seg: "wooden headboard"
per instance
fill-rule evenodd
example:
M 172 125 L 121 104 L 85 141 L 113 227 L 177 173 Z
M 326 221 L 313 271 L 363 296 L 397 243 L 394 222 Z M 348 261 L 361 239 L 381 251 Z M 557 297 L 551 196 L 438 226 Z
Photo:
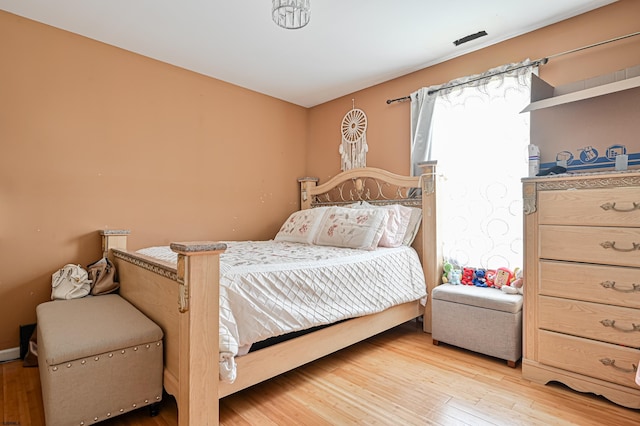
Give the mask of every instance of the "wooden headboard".
M 318 185 L 318 178 L 299 178 L 301 209 L 332 205 L 348 205 L 361 200 L 376 205 L 398 204 L 422 209 L 422 224 L 412 246 L 418 254 L 423 266 L 428 295 L 439 284 L 442 274 L 442 265 L 440 247 L 438 241 L 436 209 L 436 162 L 426 162 L 421 164 L 423 175 L 410 177 L 395 174 L 381 169 L 368 167 L 349 170 L 340 174 L 323 184 Z M 426 302 L 423 331 L 431 333 L 431 302 Z

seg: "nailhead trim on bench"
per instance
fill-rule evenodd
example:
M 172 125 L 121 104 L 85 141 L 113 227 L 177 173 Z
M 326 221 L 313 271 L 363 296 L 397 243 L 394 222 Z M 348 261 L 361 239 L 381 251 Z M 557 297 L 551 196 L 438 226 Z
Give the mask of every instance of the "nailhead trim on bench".
M 105 419 L 111 417 L 113 413 L 109 412 L 107 413 L 106 414 Z M 100 417 L 97 416 L 93 418 L 93 422 L 96 422 L 100 420 Z M 157 396 L 156 395 L 155 400 L 157 402 L 161 400 L 161 396 Z M 135 409 L 139 406 L 135 403 L 132 404 L 132 409 Z M 83 421 L 82 421 L 78 424 L 81 426 L 85 426 L 87 424 Z M 119 412 L 120 413 L 124 413 L 125 409 L 120 407 Z M 145 399 L 143 404 L 149 404 L 149 399 Z
M 71 368 L 73 365 L 72 361 L 66 364 L 66 368 Z M 83 359 L 79 361 L 81 365 L 87 364 L 86 363 L 87 359 Z M 58 366 L 55 366 L 51 367 L 52 372 L 53 371 L 58 371 Z M 92 359 L 95 361 L 99 361 L 100 357 L 101 356 L 96 356 Z M 126 348 L 129 349 L 133 349 L 133 351 L 138 351 L 138 347 L 137 346 L 132 348 Z M 146 344 L 144 348 L 148 349 L 152 346 L 150 344 Z M 161 344 L 161 342 L 156 342 L 154 346 L 159 347 Z M 126 354 L 126 349 L 124 349 L 119 352 L 122 354 Z M 109 353 L 107 357 L 112 358 L 113 357 L 113 353 Z

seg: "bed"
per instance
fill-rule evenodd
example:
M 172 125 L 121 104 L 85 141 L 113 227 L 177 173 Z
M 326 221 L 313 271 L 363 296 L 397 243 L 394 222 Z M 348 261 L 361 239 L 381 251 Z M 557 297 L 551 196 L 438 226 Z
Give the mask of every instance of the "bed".
M 205 241 L 171 243 L 170 248 L 175 258 L 159 255 L 151 249 L 134 251 L 127 248 L 128 231 L 102 230 L 102 252 L 116 263 L 120 281 L 120 294 L 159 325 L 164 330 L 164 389 L 177 399 L 179 425 L 197 425 L 218 424 L 218 400 L 226 396 L 341 349 L 405 322 L 421 317 L 424 332 L 431 332 L 431 304 L 427 298 L 411 297 L 406 301 L 323 326 L 312 332 L 262 348 L 234 358 L 237 374 L 233 381 L 220 379 L 225 374 L 220 367 L 225 344 L 214 330 L 224 327 L 226 308 L 224 304 L 227 288 L 225 272 L 229 269 L 228 260 L 234 252 L 243 251 L 232 243 Z M 401 206 L 421 209 L 420 225 L 412 240 L 413 255 L 418 258 L 426 287 L 424 294 L 428 295 L 439 281 L 441 269 L 436 229 L 436 198 L 435 163 L 424 163 L 422 177 L 401 176 L 376 168 L 353 169 L 339 174 L 320 186 L 315 178 L 299 178 L 301 212 L 318 212 L 322 209 L 355 208 L 355 204 L 368 203 L 378 207 Z M 399 257 L 404 250 L 400 247 L 387 251 Z M 220 256 L 229 248 L 221 267 Z

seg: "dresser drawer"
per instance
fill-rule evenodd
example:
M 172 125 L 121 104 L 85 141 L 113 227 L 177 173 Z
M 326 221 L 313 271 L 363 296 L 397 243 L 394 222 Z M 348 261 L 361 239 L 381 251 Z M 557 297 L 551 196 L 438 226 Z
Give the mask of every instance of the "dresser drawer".
M 544 364 L 625 386 L 637 389 L 634 379 L 637 366 L 640 359 L 640 350 L 623 347 L 540 330 L 538 334 L 539 350 L 539 361 Z
M 538 324 L 539 328 L 550 330 L 607 342 L 640 348 L 640 312 L 636 309 L 627 308 L 546 296 L 538 296 L 539 317 Z
M 636 268 L 596 265 L 566 262 L 548 261 L 539 261 L 539 294 L 594 302 L 640 309 L 640 269 Z M 640 324 L 640 318 L 636 321 Z
M 539 224 L 545 224 L 570 225 L 577 224 L 593 226 L 640 226 L 640 187 L 620 187 L 616 188 L 540 191 L 538 196 Z
M 640 228 L 618 228 L 571 226 L 539 225 L 539 257 L 543 259 L 566 260 L 580 262 L 640 267 Z

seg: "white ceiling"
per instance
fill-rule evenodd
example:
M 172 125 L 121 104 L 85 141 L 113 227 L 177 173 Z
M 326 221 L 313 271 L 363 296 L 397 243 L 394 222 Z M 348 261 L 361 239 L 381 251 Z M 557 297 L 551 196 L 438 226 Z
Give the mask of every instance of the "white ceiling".
M 264 0 L 0 0 L 0 9 L 246 88 L 306 107 L 310 107 L 400 76 L 614 2 L 607 0 L 311 0 L 311 22 L 299 31 L 278 28 L 271 20 L 271 1 Z M 452 41 L 485 29 L 489 35 L 455 48 Z

